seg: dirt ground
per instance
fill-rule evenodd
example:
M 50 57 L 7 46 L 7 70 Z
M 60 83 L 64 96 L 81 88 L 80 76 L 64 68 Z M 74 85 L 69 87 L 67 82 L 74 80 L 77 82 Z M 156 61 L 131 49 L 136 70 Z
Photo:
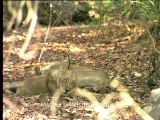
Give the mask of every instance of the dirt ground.
M 46 42 L 44 42 L 46 34 L 47 28 L 40 26 L 36 29 L 32 39 L 28 47 L 27 51 L 35 49 L 36 53 L 33 59 L 27 61 L 20 58 L 17 54 L 21 48 L 24 42 L 24 37 L 23 35 L 27 32 L 24 30 L 17 31 L 21 34 L 17 34 L 7 35 L 3 36 L 3 73 L 4 75 L 3 80 L 3 84 L 14 82 L 21 81 L 25 79 L 33 73 L 33 66 L 38 64 L 38 60 L 40 55 L 41 50 L 44 45 L 44 51 L 40 60 L 39 64 L 44 65 L 48 64 L 55 61 L 67 61 L 68 59 L 67 55 L 69 50 L 71 54 L 72 62 L 78 64 L 82 66 L 87 66 L 95 69 L 99 69 L 103 68 L 108 74 L 111 79 L 116 76 L 120 76 L 122 82 L 125 87 L 129 89 L 129 93 L 140 106 L 145 107 L 150 91 L 146 84 L 149 64 L 150 49 L 144 49 L 140 54 L 136 55 L 136 50 L 137 44 L 132 44 L 132 41 L 138 37 L 144 30 L 140 26 L 134 25 L 129 26 L 130 30 L 128 29 L 126 25 L 117 25 L 115 20 L 112 24 L 97 26 L 81 26 L 59 27 L 53 27 L 50 29 L 48 37 Z M 36 119 L 40 120 L 57 119 L 61 120 L 63 119 L 86 120 L 84 119 L 90 120 L 94 119 L 92 110 L 89 106 L 89 101 L 87 99 L 80 97 L 73 97 L 66 94 L 62 95 L 57 105 L 57 117 L 50 116 L 49 111 L 51 96 L 45 95 L 39 95 L 30 97 L 20 96 L 13 94 L 5 94 L 6 99 L 12 102 L 13 106 L 3 104 L 3 119 L 8 120 L 19 120 Z M 118 113 L 119 115 L 118 120 L 140 120 L 139 116 L 135 113 L 133 109 L 129 107 L 123 110 L 119 110 Z M 99 98 L 100 100 L 103 95 L 100 95 Z M 82 103 L 88 104 L 87 107 Z M 20 112 L 15 111 L 19 110 Z

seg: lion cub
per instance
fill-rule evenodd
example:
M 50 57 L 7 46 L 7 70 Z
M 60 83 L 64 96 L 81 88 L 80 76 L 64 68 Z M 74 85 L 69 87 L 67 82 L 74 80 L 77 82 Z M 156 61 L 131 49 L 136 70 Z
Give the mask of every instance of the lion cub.
M 61 64 L 60 62 L 57 62 L 45 67 L 46 68 L 42 70 L 44 71 L 36 71 L 36 75 L 34 75 L 30 77 L 22 82 L 16 83 L 17 84 L 12 83 L 7 89 L 11 92 L 22 95 L 29 96 L 41 94 L 49 93 L 51 94 L 55 92 L 60 85 L 61 83 L 65 83 L 65 81 L 71 77 L 73 78 L 71 74 L 72 73 L 68 71 L 67 73 L 60 71 L 59 73 L 59 68 Z M 67 83 L 69 83 L 68 81 Z
M 18 87 L 16 93 L 17 94 L 29 96 L 36 95 L 40 94 L 51 93 L 49 89 L 48 88 L 46 79 L 46 75 L 42 75 L 44 76 L 34 76 L 22 82 L 24 83 L 20 84 L 22 85 Z

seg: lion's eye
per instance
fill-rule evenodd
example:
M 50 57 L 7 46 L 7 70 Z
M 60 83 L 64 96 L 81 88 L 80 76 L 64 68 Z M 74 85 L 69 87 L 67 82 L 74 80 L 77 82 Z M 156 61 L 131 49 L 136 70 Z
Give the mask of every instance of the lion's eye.
M 71 84 L 74 86 L 77 84 L 74 82 Z
M 67 79 L 64 79 L 64 82 L 67 83 Z

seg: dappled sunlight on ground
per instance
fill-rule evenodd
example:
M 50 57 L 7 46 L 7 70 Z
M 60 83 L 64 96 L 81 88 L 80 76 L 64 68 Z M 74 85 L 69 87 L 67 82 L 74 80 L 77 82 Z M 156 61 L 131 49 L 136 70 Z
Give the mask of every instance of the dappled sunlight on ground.
M 128 31 L 125 25 L 117 26 L 113 24 L 109 26 L 101 25 L 103 26 L 86 26 L 54 27 L 50 29 L 48 37 L 46 42 L 44 44 L 45 35 L 48 28 L 39 26 L 36 30 L 26 51 L 32 50 L 36 50 L 36 54 L 32 60 L 28 61 L 23 60 L 18 57 L 18 53 L 24 41 L 24 37 L 21 35 L 24 35 L 25 31 L 21 30 L 20 35 L 3 36 L 3 60 L 4 62 L 8 56 L 8 63 L 4 65 L 3 73 L 5 82 L 9 82 L 20 81 L 25 79 L 32 74 L 34 66 L 38 64 L 42 66 L 56 61 L 63 61 L 63 62 L 68 60 L 68 53 L 70 52 L 72 63 L 78 64 L 82 66 L 87 66 L 95 69 L 99 69 L 103 68 L 108 74 L 110 78 L 120 75 L 121 77 L 121 82 L 128 88 L 131 95 L 142 107 L 146 102 L 146 97 L 148 97 L 149 91 L 145 85 L 146 69 L 148 64 L 150 51 L 145 49 L 139 56 L 134 56 L 135 51 L 134 46 L 130 45 L 131 41 L 141 34 L 143 30 L 138 26 L 133 26 L 132 31 Z M 41 96 L 25 97 L 21 97 L 19 100 L 19 96 L 11 95 L 6 95 L 9 99 L 16 102 L 18 107 L 18 108 L 24 112 L 18 116 L 24 117 L 23 113 L 29 116 L 37 116 L 43 114 L 44 118 L 49 115 L 49 104 L 51 100 L 51 96 L 47 96 L 42 99 Z M 58 102 L 58 104 L 65 103 L 57 112 L 57 116 L 61 118 L 78 118 L 82 118 L 88 115 L 90 119 L 93 116 L 89 107 L 77 108 L 75 107 L 71 108 L 67 108 L 66 105 L 68 102 L 79 103 L 83 101 L 87 104 L 91 104 L 87 99 L 80 97 L 76 97 L 74 98 L 66 96 L 68 95 L 64 93 Z M 125 108 L 123 104 L 124 110 L 117 110 L 122 120 L 126 117 L 125 119 L 138 120 L 138 118 L 136 119 L 136 115 L 134 110 L 128 107 Z M 44 46 L 44 51 L 41 59 L 39 64 L 38 60 L 41 50 Z M 116 100 L 112 97 L 106 99 L 109 99 L 109 104 Z M 106 114 L 108 107 L 108 103 L 103 109 L 104 113 Z M 120 91 L 125 89 L 119 88 Z M 130 102 L 125 104 L 131 104 Z M 102 105 L 101 107 L 98 109 L 102 109 Z M 7 113 L 11 115 L 11 112 Z M 6 106 L 5 110 L 8 108 Z M 122 116 L 125 114 L 127 116 Z M 103 112 L 100 114 L 103 115 Z

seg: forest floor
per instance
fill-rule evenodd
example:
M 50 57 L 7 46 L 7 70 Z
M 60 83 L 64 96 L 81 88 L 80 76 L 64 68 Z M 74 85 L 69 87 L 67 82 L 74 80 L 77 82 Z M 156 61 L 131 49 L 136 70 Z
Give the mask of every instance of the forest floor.
M 17 54 L 21 48 L 24 42 L 24 36 L 25 30 L 17 31 L 21 34 L 17 34 L 7 35 L 3 36 L 3 73 L 4 75 L 3 80 L 3 84 L 25 80 L 27 78 L 33 73 L 33 66 L 37 64 L 40 54 L 42 47 L 44 46 L 44 51 L 40 60 L 40 64 L 45 65 L 57 61 L 63 61 L 63 62 L 68 60 L 68 51 L 70 50 L 72 62 L 78 64 L 82 66 L 87 66 L 95 69 L 99 69 L 103 68 L 108 74 L 111 79 L 117 76 L 121 76 L 121 81 L 125 87 L 129 89 L 129 93 L 140 106 L 143 107 L 146 105 L 150 91 L 146 84 L 149 64 L 150 56 L 151 52 L 150 49 L 143 49 L 140 54 L 136 54 L 138 44 L 132 43 L 144 30 L 140 26 L 134 25 L 127 26 L 122 24 L 117 25 L 115 20 L 114 22 L 107 25 L 85 26 L 54 27 L 50 28 L 47 40 L 44 42 L 46 35 L 47 27 L 38 26 L 36 29 L 32 39 L 26 51 L 33 50 L 37 51 L 33 59 L 27 61 L 20 58 Z M 66 103 L 71 103 L 74 101 L 81 103 L 85 102 L 89 103 L 85 98 L 79 97 L 73 97 L 65 95 L 62 95 L 58 103 L 64 103 L 62 106 L 58 107 L 57 114 L 56 118 L 52 118 L 49 114 L 49 109 L 51 98 L 51 96 L 44 95 L 38 95 L 29 97 L 12 94 L 5 94 L 6 99 L 12 101 L 16 108 L 21 113 L 16 113 L 11 107 L 5 104 L 3 106 L 3 118 L 7 120 L 32 119 L 69 119 L 78 119 L 85 119 L 89 120 L 94 119 L 92 115 L 89 110 L 82 105 L 79 107 L 64 105 Z M 139 120 L 139 118 L 133 110 L 128 108 L 123 110 L 119 111 L 119 120 Z

